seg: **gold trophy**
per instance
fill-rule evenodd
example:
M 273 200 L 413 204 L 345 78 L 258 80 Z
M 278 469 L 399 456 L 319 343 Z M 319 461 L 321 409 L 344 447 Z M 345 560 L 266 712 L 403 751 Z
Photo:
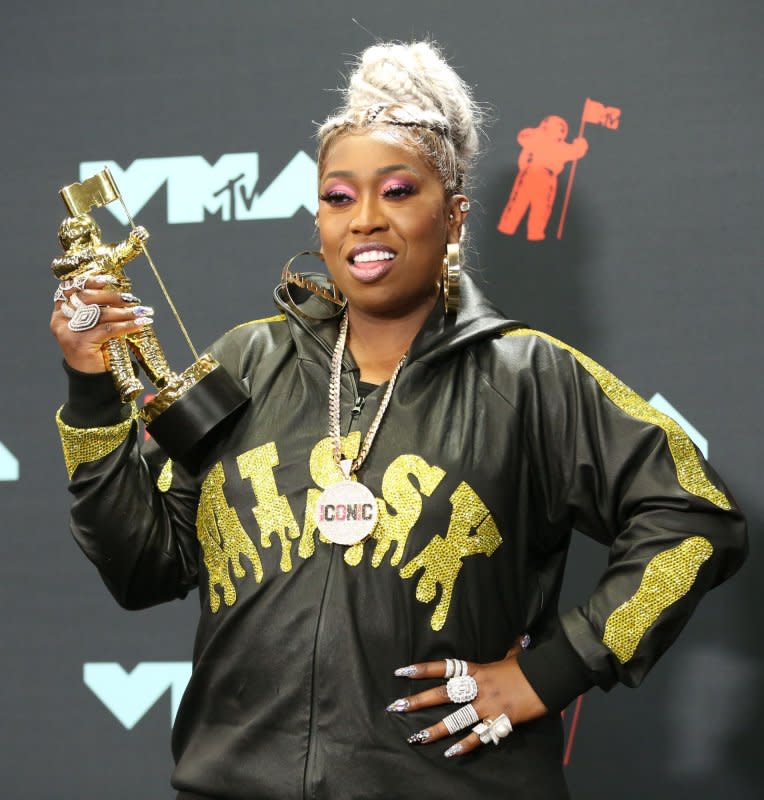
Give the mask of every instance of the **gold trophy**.
M 201 440 L 248 401 L 248 394 L 242 384 L 232 376 L 210 354 L 199 356 L 146 247 L 147 231 L 135 225 L 109 169 L 105 169 L 82 182 L 63 187 L 59 193 L 70 215 L 59 226 L 59 240 L 65 253 L 52 261 L 51 270 L 64 286 L 82 287 L 89 277 L 104 274 L 112 276 L 114 291 L 132 292 L 132 283 L 123 270 L 127 263 L 144 253 L 195 359 L 194 363 L 179 375 L 172 371 L 152 326 L 147 326 L 139 332 L 108 340 L 102 347 L 106 368 L 111 372 L 123 402 L 131 401 L 142 393 L 144 386 L 134 373 L 131 357 L 132 353 L 158 392 L 139 412 L 149 432 L 172 459 L 193 466 L 199 461 Z M 117 244 L 102 243 L 100 228 L 89 213 L 92 208 L 119 200 L 131 226 L 129 237 Z M 81 304 L 69 324 L 73 330 L 91 328 L 100 313 L 99 308 Z

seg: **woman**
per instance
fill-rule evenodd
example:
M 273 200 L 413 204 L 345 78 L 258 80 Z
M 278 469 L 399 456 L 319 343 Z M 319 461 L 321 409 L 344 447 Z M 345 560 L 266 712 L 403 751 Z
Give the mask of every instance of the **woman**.
M 59 302 L 51 320 L 70 374 L 70 397 L 58 418 L 74 499 L 73 535 L 123 607 L 138 608 L 183 596 L 198 584 L 201 604 L 193 673 L 174 726 L 175 785 L 181 798 L 567 797 L 562 771 L 560 709 L 591 686 L 636 685 L 678 633 L 703 593 L 738 569 L 745 552 L 745 525 L 729 494 L 678 426 L 577 350 L 506 318 L 486 301 L 466 275 L 456 282 L 456 263 L 469 209 L 465 178 L 477 145 L 475 108 L 466 87 L 431 45 L 370 47 L 350 80 L 345 107 L 319 129 L 319 237 L 332 283 L 287 273 L 275 296 L 282 314 L 230 330 L 210 351 L 225 367 L 248 383 L 252 400 L 243 416 L 212 444 L 204 468 L 192 475 L 149 445 L 142 453 L 131 408 L 120 404 L 100 353 L 101 342 L 150 324 L 151 311 L 91 280 L 78 299 L 104 306 L 99 325 L 86 332 L 70 332 Z M 610 546 L 610 563 L 592 597 L 560 617 L 556 607 L 572 527 Z M 311 289 L 298 304 L 291 282 Z

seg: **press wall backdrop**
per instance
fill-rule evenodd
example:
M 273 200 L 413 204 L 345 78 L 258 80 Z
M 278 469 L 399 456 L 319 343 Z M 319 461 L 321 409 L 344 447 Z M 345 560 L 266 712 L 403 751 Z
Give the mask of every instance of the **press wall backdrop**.
M 749 517 L 753 553 L 740 575 L 708 596 L 681 637 L 638 690 L 593 691 L 566 711 L 568 777 L 576 798 L 759 798 L 762 779 L 762 466 L 762 158 L 762 3 L 734 0 L 470 2 L 297 2 L 105 1 L 97 2 L 6 2 L 0 34 L 2 261 L 0 465 L 0 667 L 0 769 L 4 798 L 170 798 L 170 725 L 188 675 L 198 606 L 195 598 L 137 613 L 119 609 L 68 534 L 66 476 L 53 418 L 66 393 L 60 355 L 47 327 L 54 284 L 48 264 L 60 251 L 55 232 L 64 212 L 57 189 L 110 164 L 135 218 L 152 232 L 151 250 L 199 347 L 205 346 L 234 324 L 273 313 L 271 293 L 286 258 L 314 244 L 315 179 L 313 127 L 340 101 L 335 92 L 350 56 L 379 39 L 433 36 L 491 113 L 488 139 L 473 191 L 471 268 L 484 289 L 505 311 L 582 349 L 680 422 L 723 475 Z M 157 331 L 177 368 L 192 361 L 144 261 L 129 266 L 138 295 L 157 306 Z M 606 559 L 604 549 L 578 536 L 573 549 L 562 607 L 584 601 Z M 107 209 L 96 213 L 108 241 L 125 238 L 125 223 Z

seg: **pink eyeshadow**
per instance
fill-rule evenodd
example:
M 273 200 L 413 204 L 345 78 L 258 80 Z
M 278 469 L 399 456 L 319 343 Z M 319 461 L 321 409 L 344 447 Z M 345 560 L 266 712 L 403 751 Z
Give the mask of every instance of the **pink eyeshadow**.
M 346 184 L 336 183 L 338 184 L 331 184 L 323 190 L 323 194 L 338 193 L 343 193 L 353 197 L 355 196 L 355 192 L 353 188 Z

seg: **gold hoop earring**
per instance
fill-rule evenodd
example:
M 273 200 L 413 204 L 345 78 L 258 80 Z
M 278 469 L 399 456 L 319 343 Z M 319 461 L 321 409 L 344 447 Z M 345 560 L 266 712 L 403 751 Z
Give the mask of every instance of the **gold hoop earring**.
M 277 291 L 294 313 L 304 319 L 311 321 L 326 321 L 337 318 L 344 312 L 347 305 L 347 300 L 332 281 L 319 273 L 296 273 L 291 271 L 291 267 L 295 260 L 306 255 L 314 256 L 324 261 L 323 255 L 318 251 L 304 250 L 289 259 L 282 268 L 281 279 Z M 294 300 L 289 289 L 289 285 L 294 285 L 339 307 L 336 311 L 324 317 L 318 317 L 307 314 Z M 326 279 L 328 285 L 322 285 L 318 281 L 322 278 Z
M 443 258 L 441 283 L 443 291 L 444 308 L 446 314 L 455 314 L 459 307 L 460 301 L 460 247 L 459 243 L 448 243 L 446 246 L 446 253 Z

